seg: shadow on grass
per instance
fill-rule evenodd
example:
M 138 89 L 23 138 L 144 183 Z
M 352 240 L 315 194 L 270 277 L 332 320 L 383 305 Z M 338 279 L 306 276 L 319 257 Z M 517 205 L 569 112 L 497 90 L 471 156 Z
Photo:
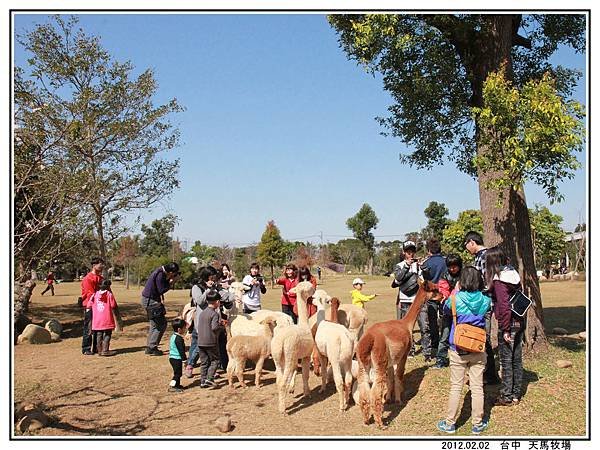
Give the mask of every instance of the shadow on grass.
M 569 307 L 554 307 L 544 308 L 544 323 L 547 334 L 555 327 L 560 327 L 566 329 L 569 334 L 576 333 L 586 330 L 586 308 L 583 306 L 573 306 Z
M 403 379 L 404 391 L 402 395 L 402 404 L 389 403 L 384 406 L 384 411 L 390 411 L 389 415 L 384 420 L 384 425 L 388 425 L 392 423 L 395 418 L 399 415 L 402 410 L 412 398 L 416 396 L 419 391 L 420 385 L 424 379 L 425 373 L 428 370 L 429 366 L 422 366 L 417 368 L 416 368 L 405 374 Z

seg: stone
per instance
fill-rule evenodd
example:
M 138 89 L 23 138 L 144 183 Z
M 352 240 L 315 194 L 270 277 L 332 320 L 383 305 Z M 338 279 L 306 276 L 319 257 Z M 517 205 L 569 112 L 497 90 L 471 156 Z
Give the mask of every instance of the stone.
M 47 426 L 50 420 L 50 418 L 42 411 L 34 405 L 27 405 L 15 413 L 15 416 L 18 417 L 17 413 L 22 414 L 24 413 L 23 417 L 18 421 L 17 426 L 18 430 L 23 433 L 29 431 L 33 431 L 38 430 Z
M 231 431 L 232 427 L 231 420 L 229 416 L 223 416 L 216 419 L 215 424 L 216 428 L 221 432 L 224 433 Z
M 47 344 L 51 342 L 51 335 L 49 331 L 42 327 L 34 324 L 28 324 L 25 328 L 22 334 L 18 338 L 18 343 L 21 344 L 25 343 L 36 344 Z
M 562 368 L 568 368 L 573 366 L 572 362 L 567 360 L 557 360 L 556 363 L 557 367 Z
M 567 330 L 563 328 L 559 327 L 556 327 L 552 329 L 552 334 L 559 335 L 564 335 L 568 334 Z
M 578 335 L 581 339 L 586 340 L 587 338 L 587 332 L 585 331 L 578 333 Z
M 47 321 L 45 325 L 45 329 L 49 331 L 51 334 L 54 333 L 59 335 L 59 339 L 63 329 L 63 328 L 59 321 L 55 319 L 51 319 Z
M 57 342 L 61 341 L 61 337 L 60 334 L 55 334 L 57 333 L 50 332 L 51 337 L 51 341 L 53 342 Z

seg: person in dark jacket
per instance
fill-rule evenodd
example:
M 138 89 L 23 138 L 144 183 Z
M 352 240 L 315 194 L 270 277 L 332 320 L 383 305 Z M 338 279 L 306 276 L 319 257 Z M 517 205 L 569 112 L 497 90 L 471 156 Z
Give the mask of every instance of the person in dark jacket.
M 416 244 L 410 240 L 403 243 L 403 260 L 394 267 L 394 278 L 391 285 L 392 288 L 398 288 L 398 293 L 396 303 L 396 319 L 399 320 L 405 316 L 413 302 L 419 287 L 418 282 L 419 270 L 417 260 L 415 257 L 416 251 Z M 414 356 L 414 339 L 409 356 Z
M 500 247 L 492 247 L 486 253 L 486 283 L 492 295 L 494 315 L 498 322 L 498 349 L 502 372 L 502 382 L 500 390 L 500 396 L 496 401 L 496 406 L 508 406 L 519 403 L 521 398 L 522 380 L 523 375 L 522 352 L 523 337 L 525 329 L 525 319 L 511 312 L 510 299 L 521 287 L 521 282 L 519 274 L 509 263 L 509 259 Z
M 451 318 L 443 314 L 443 305 L 454 289 L 460 277 L 462 269 L 462 259 L 459 255 L 451 254 L 446 257 L 446 263 L 447 269 L 442 275 L 438 282 L 438 289 L 443 298 L 440 310 L 441 316 L 441 335 L 437 350 L 437 359 L 436 364 L 432 368 L 439 369 L 449 366 L 448 354 L 450 327 L 452 322 Z
M 218 335 L 223 331 L 227 322 L 220 318 L 219 310 L 221 297 L 219 293 L 213 289 L 207 291 L 206 297 L 207 307 L 203 309 L 198 308 L 195 320 L 195 325 L 198 336 L 198 351 L 200 356 L 201 366 L 201 371 L 200 388 L 215 387 L 214 377 L 219 364 Z
M 435 360 L 439 343 L 439 329 L 438 324 L 439 304 L 439 300 L 430 299 L 424 303 L 418 317 L 419 324 L 423 331 L 421 339 L 422 343 L 423 353 L 426 362 Z M 441 244 L 437 238 L 430 238 L 426 244 L 428 252 L 428 256 L 421 266 L 421 270 L 427 273 L 428 280 L 437 284 L 442 275 L 446 270 L 446 263 L 445 259 L 441 254 Z
M 172 288 L 179 273 L 179 267 L 177 263 L 172 262 L 164 266 L 157 268 L 149 277 L 142 292 L 142 296 L 141 303 L 147 313 L 149 325 L 146 354 L 152 356 L 162 356 L 163 352 L 157 348 L 167 327 L 166 314 L 166 310 L 164 306 L 164 294 Z

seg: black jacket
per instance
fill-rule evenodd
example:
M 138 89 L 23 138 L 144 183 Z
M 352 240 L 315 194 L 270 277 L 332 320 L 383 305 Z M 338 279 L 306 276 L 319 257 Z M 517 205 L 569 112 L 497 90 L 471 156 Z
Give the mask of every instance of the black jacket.
M 411 297 L 416 294 L 419 288 L 418 281 L 418 274 L 409 270 L 411 266 L 407 264 L 400 263 L 396 265 L 394 272 L 394 279 L 392 283 L 392 287 L 398 287 L 401 292 L 406 296 Z

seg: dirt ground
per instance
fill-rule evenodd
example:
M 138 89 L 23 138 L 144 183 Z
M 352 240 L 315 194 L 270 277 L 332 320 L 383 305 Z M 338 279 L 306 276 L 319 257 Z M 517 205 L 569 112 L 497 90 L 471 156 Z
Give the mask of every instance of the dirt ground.
M 35 434 L 46 436 L 125 436 L 224 436 L 214 427 L 214 419 L 229 414 L 235 428 L 226 436 L 320 436 L 343 435 L 369 436 L 438 436 L 434 421 L 444 416 L 447 401 L 448 369 L 434 370 L 419 356 L 409 360 L 406 370 L 405 406 L 386 405 L 384 420 L 389 428 L 379 431 L 375 425 L 363 425 L 359 409 L 354 404 L 345 412 L 338 411 L 338 401 L 334 385 L 330 383 L 325 394 L 319 394 L 320 380 L 311 373 L 310 380 L 311 396 L 305 400 L 301 394 L 301 375 L 296 380 L 296 392 L 288 398 L 288 416 L 283 416 L 277 411 L 274 367 L 270 359 L 265 365 L 262 388 L 253 387 L 253 370 L 246 369 L 247 389 L 229 389 L 224 378 L 218 379 L 218 389 L 200 389 L 197 368 L 193 379 L 181 378 L 186 391 L 178 394 L 167 392 L 172 371 L 166 355 L 158 358 L 144 355 L 147 326 L 144 312 L 139 304 L 140 289 L 136 287 L 127 291 L 117 284 L 114 289 L 125 323 L 124 331 L 113 335 L 112 347 L 118 354 L 112 357 L 86 356 L 81 355 L 81 312 L 75 303 L 80 283 L 61 283 L 56 288 L 56 296 L 39 296 L 44 286 L 36 287 L 32 298 L 31 311 L 35 323 L 42 324 L 47 318 L 56 318 L 64 325 L 63 341 L 46 345 L 16 345 L 13 352 L 14 402 L 41 403 L 52 419 L 51 425 Z M 370 324 L 393 317 L 395 292 L 389 286 L 388 280 L 381 277 L 365 287 L 366 294 L 378 291 L 383 294 L 367 306 L 370 314 Z M 167 293 L 168 318 L 172 319 L 188 297 L 188 292 L 181 290 Z M 325 282 L 323 287 L 347 303 L 348 279 Z M 574 427 L 554 430 L 557 434 L 580 434 L 585 432 L 585 410 L 582 417 Z M 467 404 L 459 419 L 459 434 L 470 434 L 469 408 Z M 276 310 L 280 291 L 276 289 L 268 293 L 263 306 Z M 486 410 L 490 411 L 492 400 L 497 395 L 497 387 L 486 391 Z M 506 434 L 505 428 L 490 427 L 490 434 Z M 162 341 L 162 349 L 168 349 L 169 327 Z M 520 429 L 508 434 L 535 434 L 532 430 Z M 495 408 L 494 413 L 499 421 L 506 413 Z

